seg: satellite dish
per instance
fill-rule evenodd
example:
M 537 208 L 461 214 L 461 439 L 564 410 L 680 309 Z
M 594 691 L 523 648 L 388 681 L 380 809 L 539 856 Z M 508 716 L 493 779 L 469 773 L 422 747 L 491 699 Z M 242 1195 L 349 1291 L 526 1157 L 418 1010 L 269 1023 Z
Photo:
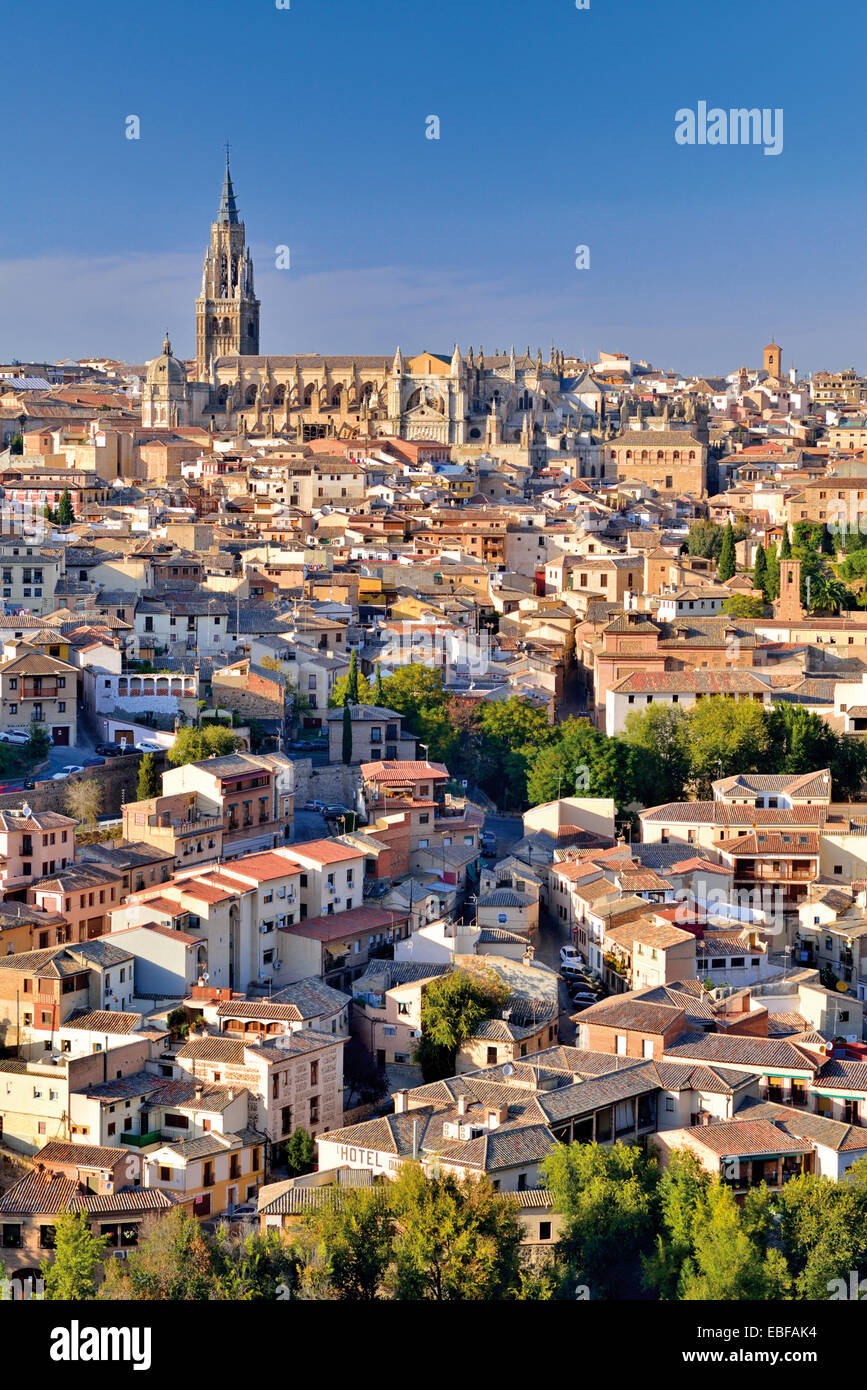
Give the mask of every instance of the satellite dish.
M 504 1077 L 509 1077 L 513 1075 L 515 1071 L 514 1065 L 511 1063 L 506 1063 L 503 1067 L 502 1072 Z

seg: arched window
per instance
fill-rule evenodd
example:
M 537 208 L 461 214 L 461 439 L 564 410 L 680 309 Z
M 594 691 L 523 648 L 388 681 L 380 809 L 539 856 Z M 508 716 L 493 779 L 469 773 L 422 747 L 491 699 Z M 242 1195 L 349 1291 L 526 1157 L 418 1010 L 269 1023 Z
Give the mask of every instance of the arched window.
M 626 454 L 626 459 L 628 460 L 632 459 L 632 451 L 627 449 Z M 612 452 L 612 456 L 613 458 L 613 454 Z
M 229 318 L 224 318 L 223 323 L 222 331 L 224 335 L 231 335 L 231 323 Z
M 341 406 L 342 396 L 342 387 L 337 387 L 332 391 L 331 398 L 331 407 L 338 410 Z
M 304 394 L 304 405 L 309 407 L 312 403 L 315 390 L 315 386 L 311 384 L 306 387 Z
M 657 461 L 662 461 L 664 457 L 664 454 L 662 450 L 658 450 L 656 456 Z
M 225 405 L 229 399 L 230 389 L 228 385 L 223 385 L 219 388 L 218 395 L 218 401 L 220 405 Z
M 674 461 L 679 460 L 680 454 L 678 450 L 673 451 L 673 457 Z
M 690 451 L 688 457 L 691 462 L 695 459 L 695 451 Z
M 525 390 L 520 396 L 517 403 L 517 409 L 521 411 L 531 410 L 533 403 L 533 399 L 529 391 Z
M 245 404 L 248 406 L 252 406 L 256 404 L 257 396 L 257 388 L 255 384 L 247 388 L 245 395 Z
M 286 386 L 282 384 L 276 387 L 274 394 L 274 398 L 273 402 L 275 406 L 285 404 L 286 396 Z
M 215 317 L 212 321 L 211 330 L 214 335 L 218 335 L 220 330 L 219 325 L 219 320 Z

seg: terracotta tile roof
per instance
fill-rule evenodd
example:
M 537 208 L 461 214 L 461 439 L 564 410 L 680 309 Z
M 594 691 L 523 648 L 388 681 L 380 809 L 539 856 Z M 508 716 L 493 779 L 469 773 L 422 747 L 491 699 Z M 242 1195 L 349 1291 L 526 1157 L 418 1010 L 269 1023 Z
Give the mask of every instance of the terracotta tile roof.
M 812 1152 L 812 1145 L 809 1140 L 787 1132 L 767 1119 L 756 1118 L 746 1120 L 732 1119 L 690 1129 L 689 1134 L 696 1140 L 720 1156 L 779 1156 L 787 1154 L 800 1154 Z

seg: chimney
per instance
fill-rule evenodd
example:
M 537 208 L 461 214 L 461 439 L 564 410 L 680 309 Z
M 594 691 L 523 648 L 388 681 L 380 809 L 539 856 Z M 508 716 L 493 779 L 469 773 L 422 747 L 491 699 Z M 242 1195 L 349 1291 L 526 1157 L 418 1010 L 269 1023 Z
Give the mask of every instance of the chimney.
M 467 1112 L 469 1098 L 466 1093 L 462 1093 L 458 1098 L 457 1103 L 458 1114 L 461 1116 L 465 1116 Z
M 235 1097 L 234 1087 L 230 1087 L 228 1090 L 228 1097 L 229 1101 L 233 1101 Z
M 202 1082 L 196 1082 L 194 1094 L 197 1101 L 201 1100 L 203 1095 L 204 1087 Z
M 399 1089 L 394 1094 L 394 1114 L 403 1114 L 407 1112 L 408 1108 L 408 1089 Z

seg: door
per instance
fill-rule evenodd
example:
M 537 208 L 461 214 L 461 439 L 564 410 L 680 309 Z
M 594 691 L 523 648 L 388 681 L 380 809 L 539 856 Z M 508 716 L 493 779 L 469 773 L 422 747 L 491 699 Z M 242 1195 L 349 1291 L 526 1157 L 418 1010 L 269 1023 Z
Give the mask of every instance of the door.
M 377 1049 L 376 1056 L 376 1062 L 378 1069 L 384 1069 L 386 1062 L 386 1056 L 385 1051 L 381 1049 Z
M 56 726 L 51 729 L 54 746 L 69 746 L 70 739 L 69 736 L 70 733 L 69 726 Z

